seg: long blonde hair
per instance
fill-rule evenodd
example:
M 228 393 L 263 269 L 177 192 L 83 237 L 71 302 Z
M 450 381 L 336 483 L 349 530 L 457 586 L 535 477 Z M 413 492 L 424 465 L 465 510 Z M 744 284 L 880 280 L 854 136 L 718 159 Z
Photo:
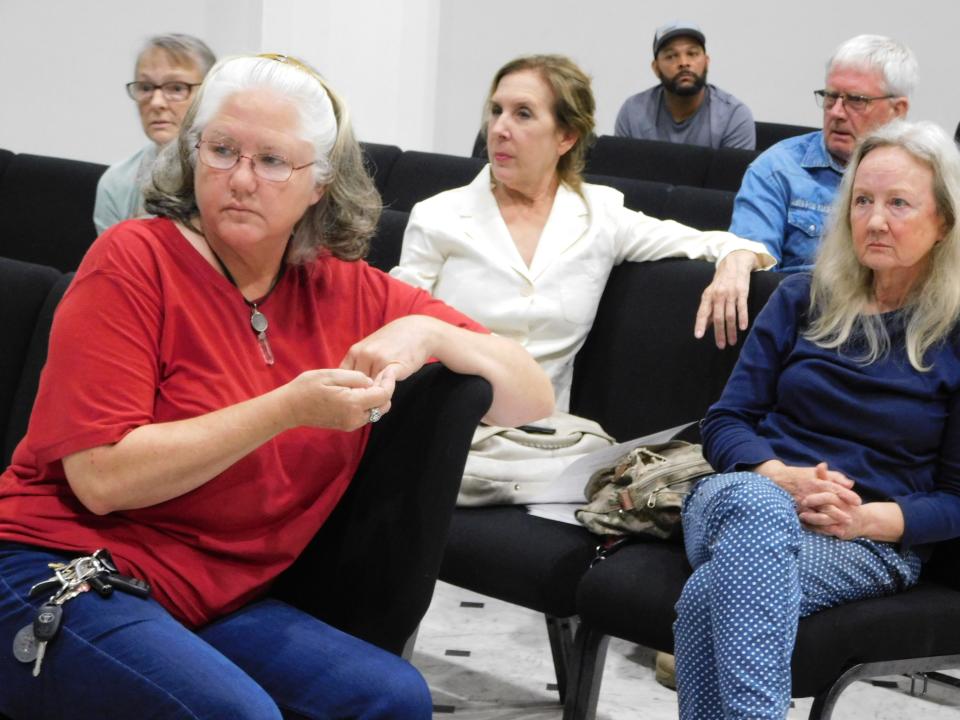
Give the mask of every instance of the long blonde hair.
M 863 266 L 855 253 L 851 231 L 850 209 L 856 172 L 864 157 L 877 148 L 899 147 L 930 168 L 933 174 L 933 195 L 946 232 L 942 240 L 933 247 L 927 271 L 911 289 L 904 306 L 907 356 L 912 367 L 919 371 L 930 370 L 923 358 L 929 349 L 945 339 L 960 320 L 960 229 L 957 225 L 957 211 L 960 206 L 960 152 L 950 137 L 934 123 L 895 121 L 872 132 L 857 147 L 845 173 L 834 205 L 828 230 L 821 243 L 813 272 L 811 291 L 811 323 L 804 336 L 821 347 L 840 348 L 855 336 L 865 348 L 858 359 L 870 364 L 890 350 L 890 339 L 881 315 L 866 312 L 873 299 L 873 271 Z

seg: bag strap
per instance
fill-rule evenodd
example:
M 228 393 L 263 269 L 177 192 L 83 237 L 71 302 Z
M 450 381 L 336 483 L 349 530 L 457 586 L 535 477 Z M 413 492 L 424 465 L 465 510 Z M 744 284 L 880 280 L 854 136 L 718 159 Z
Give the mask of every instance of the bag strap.
M 627 544 L 636 541 L 637 537 L 633 535 L 611 535 L 603 538 L 600 544 L 596 545 L 594 558 L 589 563 L 590 568 L 614 554 Z

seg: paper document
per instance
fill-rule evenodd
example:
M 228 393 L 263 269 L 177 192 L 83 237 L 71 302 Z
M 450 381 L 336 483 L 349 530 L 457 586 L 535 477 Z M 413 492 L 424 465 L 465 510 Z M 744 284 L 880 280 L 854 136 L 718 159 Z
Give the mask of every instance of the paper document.
M 572 511 L 561 511 L 555 507 L 550 507 L 539 510 L 543 505 L 569 505 L 575 509 L 585 504 L 584 488 L 590 477 L 599 469 L 611 467 L 631 450 L 639 446 L 666 442 L 695 422 L 693 421 L 646 436 L 634 439 L 598 450 L 579 458 L 568 466 L 557 478 L 533 498 L 528 506 L 528 513 L 560 520 L 559 515 L 570 515 L 568 522 L 576 522 L 572 515 Z

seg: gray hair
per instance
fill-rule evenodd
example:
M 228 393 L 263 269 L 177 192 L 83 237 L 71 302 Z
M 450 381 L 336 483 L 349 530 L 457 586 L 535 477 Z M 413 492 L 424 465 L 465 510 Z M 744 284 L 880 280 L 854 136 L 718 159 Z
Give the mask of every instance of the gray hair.
M 915 89 L 918 82 L 919 72 L 916 57 L 909 47 L 891 38 L 884 36 L 863 34 L 853 37 L 840 45 L 827 63 L 826 70 L 828 76 L 833 69 L 840 67 L 849 67 L 878 72 L 882 75 L 887 92 L 897 97 L 910 97 Z
M 933 176 L 933 193 L 938 213 L 944 223 L 946 234 L 930 251 L 931 259 L 926 273 L 911 289 L 905 305 L 906 349 L 910 363 L 918 371 L 929 370 L 923 359 L 927 350 L 944 340 L 957 326 L 960 316 L 960 229 L 957 222 L 960 205 L 960 151 L 945 131 L 931 122 L 909 122 L 897 120 L 870 133 L 857 147 L 846 170 L 832 212 L 830 226 L 821 243 L 814 268 L 811 295 L 812 322 L 805 334 L 811 341 L 824 348 L 839 348 L 855 337 L 864 341 L 857 346 L 866 347 L 859 359 L 866 363 L 874 362 L 889 350 L 890 340 L 881 316 L 865 312 L 873 297 L 873 271 L 863 266 L 856 256 L 851 231 L 850 210 L 856 173 L 864 157 L 877 148 L 899 147 L 931 169 Z
M 299 112 L 299 136 L 314 147 L 314 181 L 327 187 L 320 201 L 309 207 L 295 226 L 287 258 L 290 263 L 310 262 L 324 248 L 339 259 L 354 260 L 366 255 L 369 239 L 375 232 L 381 209 L 381 199 L 363 165 L 361 150 L 353 134 L 348 111 L 344 103 L 316 71 L 296 59 L 280 55 L 227 58 L 216 64 L 205 80 L 181 127 L 178 138 L 161 150 L 155 163 L 151 180 L 144 189 L 145 207 L 148 212 L 179 220 L 189 226 L 198 213 L 194 189 L 194 171 L 196 164 L 196 146 L 206 125 L 229 97 L 240 91 L 258 88 L 268 88 L 291 100 Z
M 143 55 L 152 49 L 159 49 L 165 51 L 179 64 L 196 66 L 202 77 L 206 75 L 216 62 L 216 57 L 210 48 L 202 40 L 190 35 L 178 33 L 151 36 L 145 43 L 137 55 L 134 71 L 136 73 Z

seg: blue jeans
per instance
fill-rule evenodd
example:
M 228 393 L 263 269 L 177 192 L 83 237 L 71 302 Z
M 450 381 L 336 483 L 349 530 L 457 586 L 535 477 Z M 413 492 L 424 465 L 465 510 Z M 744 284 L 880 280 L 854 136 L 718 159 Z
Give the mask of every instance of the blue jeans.
M 273 599 L 256 602 L 195 632 L 186 629 L 153 599 L 145 600 L 118 592 L 105 599 L 90 591 L 65 603 L 60 633 L 48 646 L 40 677 L 32 677 L 32 666 L 18 662 L 11 652 L 14 634 L 32 621 L 45 598 L 27 599 L 29 586 L 51 575 L 46 563 L 64 559 L 56 552 L 10 544 L 0 544 L 0 711 L 14 720 L 33 718 L 91 718 L 266 720 L 273 718 L 431 718 L 430 692 L 418 671 L 401 658 L 344 633 L 299 610 Z
M 693 571 L 676 606 L 678 618 L 674 626 L 678 694 L 681 719 L 741 718 L 783 720 L 791 697 L 791 659 L 799 618 L 839 604 L 898 592 L 917 583 L 921 560 L 912 551 L 901 551 L 897 545 L 860 539 L 847 541 L 821 535 L 801 527 L 791 496 L 767 478 L 754 473 L 741 472 L 711 476 L 700 483 L 685 502 L 683 513 L 684 543 Z

